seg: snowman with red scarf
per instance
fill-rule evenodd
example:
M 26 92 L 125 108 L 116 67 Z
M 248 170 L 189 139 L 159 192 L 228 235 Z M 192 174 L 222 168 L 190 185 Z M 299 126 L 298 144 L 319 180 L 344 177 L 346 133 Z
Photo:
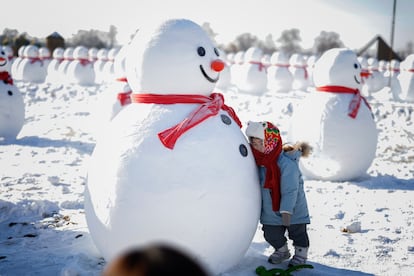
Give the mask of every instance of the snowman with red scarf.
M 23 97 L 18 88 L 14 84 L 12 76 L 10 74 L 10 64 L 7 54 L 4 50 L 0 50 L 0 142 L 4 141 L 7 142 L 14 140 L 22 129 L 25 119 L 25 106 Z
M 364 176 L 375 157 L 378 135 L 375 121 L 369 104 L 360 93 L 362 83 L 361 66 L 354 52 L 346 48 L 334 48 L 325 52 L 315 64 L 313 78 L 315 85 L 315 91 L 306 96 L 293 113 L 289 135 L 290 141 L 306 141 L 314 148 L 311 157 L 301 160 L 300 165 L 304 176 L 308 178 L 335 181 L 348 181 Z
M 241 124 L 233 109 L 225 104 L 223 96 L 213 91 L 224 64 L 216 47 L 206 33 L 198 24 L 186 19 L 169 19 L 152 29 L 140 28 L 130 45 L 126 59 L 126 76 L 133 92 L 131 96 L 132 103 L 122 109 L 109 125 L 106 135 L 101 136 L 91 157 L 85 196 L 85 213 L 90 233 L 97 247 L 108 262 L 123 251 L 134 246 L 138 247 L 155 242 L 168 243 L 191 254 L 215 275 L 231 268 L 239 262 L 249 247 L 257 228 L 261 202 L 256 165 L 249 145 L 241 130 Z

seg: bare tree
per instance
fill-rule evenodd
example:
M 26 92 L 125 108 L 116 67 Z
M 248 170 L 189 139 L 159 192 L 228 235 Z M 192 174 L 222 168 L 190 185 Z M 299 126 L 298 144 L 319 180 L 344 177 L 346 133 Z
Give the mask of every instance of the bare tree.
M 108 35 L 110 42 L 110 43 L 109 47 L 111 48 L 115 46 L 116 45 L 116 41 L 117 29 L 114 25 L 110 25 L 110 27 Z
M 97 30 L 88 30 L 90 31 L 83 30 L 79 30 L 68 42 L 67 44 L 73 47 L 75 47 L 81 45 L 89 48 L 93 47 L 100 48 L 111 48 L 112 40 L 111 36 L 106 32 L 104 32 Z
M 340 36 L 339 34 L 335 32 L 331 32 L 321 31 L 320 35 L 314 39 L 313 51 L 316 55 L 320 55 L 324 53 L 326 51 L 333 48 L 339 48 L 344 47 L 344 43 L 340 40 Z
M 299 29 L 294 28 L 292 29 L 283 31 L 280 38 L 276 41 L 280 43 L 280 50 L 284 52 L 288 55 L 292 55 L 294 53 L 299 53 L 302 51 L 302 47 L 300 45 L 301 40 L 300 33 Z
M 258 46 L 258 47 L 262 49 L 264 54 L 272 54 L 275 50 L 276 52 L 277 48 L 274 41 L 273 36 L 270 34 L 268 34 L 265 39 L 264 41 L 259 41 Z
M 254 46 L 258 46 L 259 42 L 257 37 L 249 33 L 244 33 L 236 37 L 235 41 L 233 43 L 238 51 L 245 51 L 251 47 Z

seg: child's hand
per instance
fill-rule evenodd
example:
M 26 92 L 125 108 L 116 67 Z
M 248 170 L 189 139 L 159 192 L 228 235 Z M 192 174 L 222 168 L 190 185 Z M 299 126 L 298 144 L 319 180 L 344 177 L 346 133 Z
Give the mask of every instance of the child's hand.
M 289 213 L 284 213 L 280 214 L 282 215 L 282 222 L 283 226 L 289 227 L 290 226 L 291 216 Z

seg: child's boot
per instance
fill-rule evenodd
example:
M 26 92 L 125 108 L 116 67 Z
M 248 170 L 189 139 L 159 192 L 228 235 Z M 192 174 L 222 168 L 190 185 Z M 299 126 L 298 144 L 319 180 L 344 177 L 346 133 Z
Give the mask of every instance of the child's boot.
M 293 266 L 304 264 L 306 263 L 308 252 L 308 247 L 303 247 L 295 246 L 295 253 L 291 260 L 290 261 L 288 266 L 290 267 Z
M 286 243 L 280 248 L 276 249 L 274 253 L 273 254 L 269 256 L 268 261 L 269 262 L 273 264 L 278 264 L 290 258 L 290 253 Z

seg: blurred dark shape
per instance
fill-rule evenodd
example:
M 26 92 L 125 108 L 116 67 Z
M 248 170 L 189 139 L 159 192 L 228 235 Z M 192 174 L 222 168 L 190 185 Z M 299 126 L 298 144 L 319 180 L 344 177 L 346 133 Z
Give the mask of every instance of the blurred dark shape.
M 189 255 L 178 249 L 165 245 L 156 244 L 145 247 L 133 249 L 121 255 L 108 264 L 102 275 L 105 276 L 154 276 L 169 275 L 192 276 L 207 276 L 209 275 L 203 267 L 194 259 Z
M 52 54 L 54 50 L 59 47 L 61 48 L 65 48 L 65 41 L 63 37 L 57 32 L 53 32 L 53 33 L 46 37 L 46 46 Z

